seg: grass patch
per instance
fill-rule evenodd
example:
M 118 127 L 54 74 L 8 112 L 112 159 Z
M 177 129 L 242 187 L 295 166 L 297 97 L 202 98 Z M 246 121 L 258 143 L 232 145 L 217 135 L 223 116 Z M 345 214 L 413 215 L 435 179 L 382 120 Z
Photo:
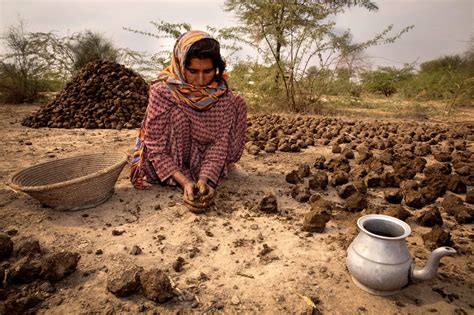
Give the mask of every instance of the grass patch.
M 306 106 L 301 113 L 314 114 L 328 116 L 341 116 L 363 118 L 382 118 L 424 120 L 431 119 L 445 120 L 460 119 L 460 120 L 471 119 L 474 108 L 472 102 L 464 103 L 464 106 L 457 106 L 453 108 L 449 102 L 445 101 L 423 101 L 407 99 L 396 95 L 389 98 L 366 95 L 361 97 L 339 96 L 323 96 L 317 103 Z M 248 107 L 249 113 L 263 113 L 288 112 L 288 105 L 283 99 L 269 100 L 261 99 L 253 103 Z
M 343 97 L 331 96 L 323 99 L 318 111 L 322 114 L 333 114 L 349 116 L 370 117 L 401 118 L 421 120 L 435 118 L 451 117 L 457 113 L 457 109 L 449 107 L 446 102 L 438 101 L 415 101 L 396 97 L 386 98 L 378 98 L 370 96 L 366 96 L 358 98 L 350 97 Z

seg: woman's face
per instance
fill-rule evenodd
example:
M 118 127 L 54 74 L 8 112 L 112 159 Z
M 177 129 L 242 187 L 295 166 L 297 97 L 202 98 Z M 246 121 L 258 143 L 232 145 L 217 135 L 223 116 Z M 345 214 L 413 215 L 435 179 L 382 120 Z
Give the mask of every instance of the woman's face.
M 204 59 L 195 58 L 191 58 L 189 64 L 186 68 L 184 73 L 186 82 L 195 86 L 199 87 L 203 87 L 211 84 L 214 79 L 216 70 L 214 69 L 212 59 L 208 58 Z

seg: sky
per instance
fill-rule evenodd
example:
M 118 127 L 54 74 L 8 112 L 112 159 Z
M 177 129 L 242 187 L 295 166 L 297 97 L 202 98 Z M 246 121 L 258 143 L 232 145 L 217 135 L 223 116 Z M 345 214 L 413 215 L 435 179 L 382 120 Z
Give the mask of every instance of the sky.
M 121 28 L 126 27 L 153 33 L 154 28 L 149 21 L 184 22 L 190 23 L 194 29 L 206 29 L 206 26 L 223 27 L 236 25 L 238 21 L 234 15 L 223 10 L 225 0 L 207 0 L 201 1 L 179 0 L 132 0 L 126 1 L 114 0 L 0 0 L 0 30 L 2 34 L 20 18 L 27 21 L 27 31 L 40 32 L 56 31 L 58 35 L 67 35 L 87 29 L 101 33 L 114 42 L 116 46 L 151 53 L 170 48 L 171 43 L 126 31 Z M 365 55 L 374 66 L 395 66 L 400 67 L 407 63 L 418 65 L 423 62 L 447 55 L 461 53 L 467 50 L 474 37 L 474 0 L 374 0 L 380 9 L 375 13 L 359 8 L 355 8 L 335 17 L 337 30 L 351 29 L 356 42 L 370 39 L 390 24 L 394 24 L 394 31 L 398 31 L 409 25 L 414 25 L 414 29 L 404 35 L 395 43 L 370 48 Z M 252 52 L 244 50 L 241 57 Z

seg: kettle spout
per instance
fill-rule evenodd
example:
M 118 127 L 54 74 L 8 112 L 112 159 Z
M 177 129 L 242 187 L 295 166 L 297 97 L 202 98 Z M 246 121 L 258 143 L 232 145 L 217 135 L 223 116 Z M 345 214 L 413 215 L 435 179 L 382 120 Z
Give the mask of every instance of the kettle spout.
M 437 274 L 440 259 L 444 256 L 452 256 L 457 252 L 453 248 L 444 246 L 436 249 L 432 252 L 427 262 L 423 268 L 416 267 L 415 264 L 412 264 L 411 273 L 411 279 L 422 281 L 427 280 L 433 279 Z

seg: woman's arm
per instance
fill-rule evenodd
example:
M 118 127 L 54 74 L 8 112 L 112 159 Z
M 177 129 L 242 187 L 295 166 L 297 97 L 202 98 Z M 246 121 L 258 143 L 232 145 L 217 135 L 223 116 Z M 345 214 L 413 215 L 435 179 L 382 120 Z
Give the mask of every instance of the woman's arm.
M 147 110 L 147 116 L 145 122 L 145 131 L 144 140 L 147 151 L 147 158 L 151 161 L 156 173 L 161 181 L 165 181 L 179 171 L 182 171 L 173 160 L 171 153 L 171 139 L 172 133 L 171 129 L 172 109 L 174 108 L 173 99 L 165 96 L 164 89 L 159 83 L 151 86 L 149 97 L 149 102 Z
M 229 119 L 226 121 L 222 121 L 223 128 L 219 131 L 219 136 L 211 146 L 207 150 L 203 163 L 201 167 L 200 176 L 209 180 L 216 184 L 217 184 L 222 173 L 225 163 L 235 163 L 241 156 L 245 142 L 245 134 L 247 125 L 246 116 L 246 105 L 244 100 L 239 96 L 234 96 L 229 101 L 233 102 L 229 112 L 226 112 L 223 119 Z

